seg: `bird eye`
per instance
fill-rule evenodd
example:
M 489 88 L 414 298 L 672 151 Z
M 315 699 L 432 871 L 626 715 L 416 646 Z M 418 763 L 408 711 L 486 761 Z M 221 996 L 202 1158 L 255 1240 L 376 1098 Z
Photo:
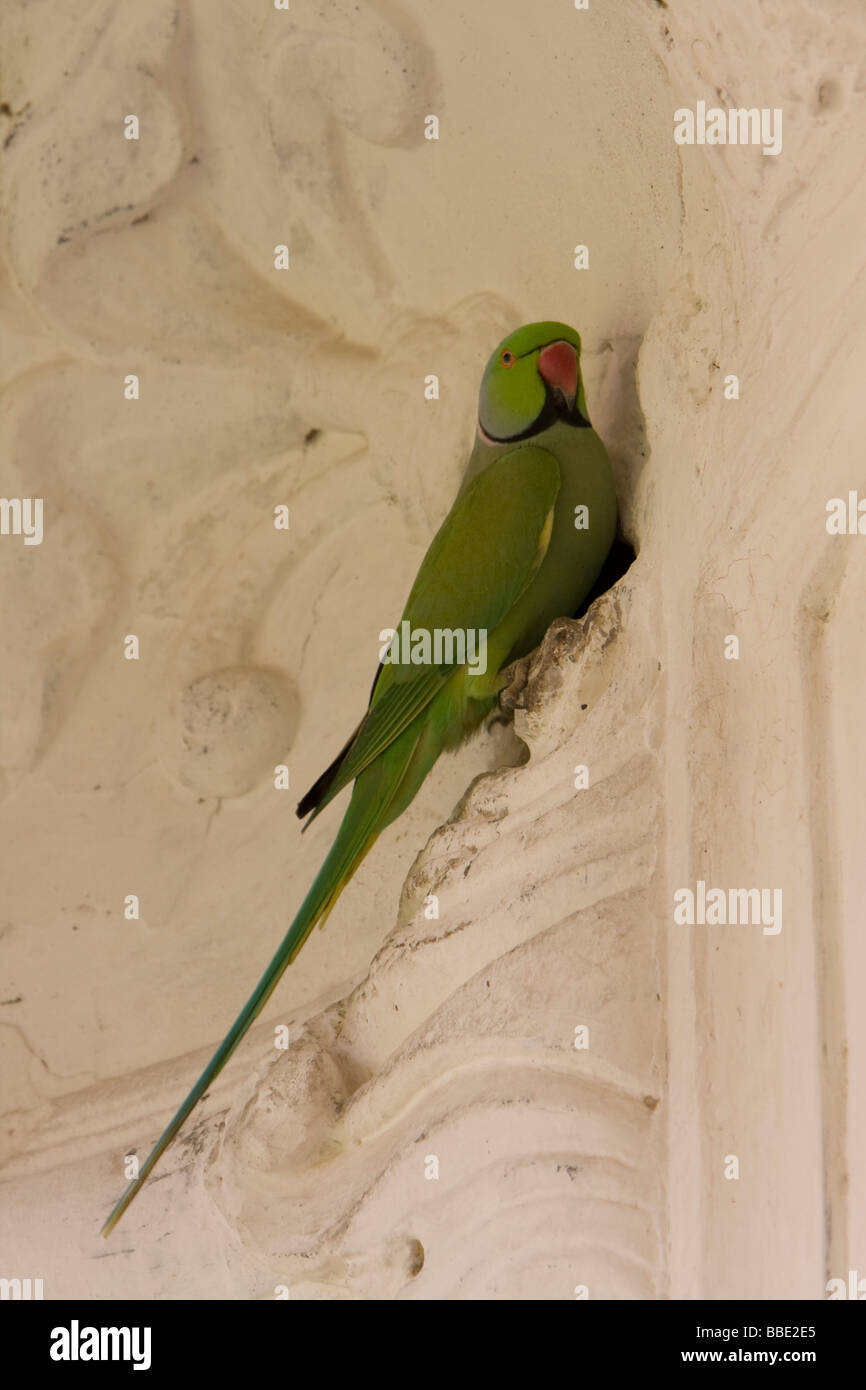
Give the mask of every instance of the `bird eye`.
M 513 353 L 506 349 L 501 355 L 501 362 L 506 367 L 510 367 L 513 363 L 515 359 Z

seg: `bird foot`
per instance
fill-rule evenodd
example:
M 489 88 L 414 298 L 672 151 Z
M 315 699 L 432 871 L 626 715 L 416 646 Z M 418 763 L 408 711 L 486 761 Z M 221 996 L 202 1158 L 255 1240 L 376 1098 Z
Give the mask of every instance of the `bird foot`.
M 499 699 L 500 706 L 505 710 L 512 710 L 523 707 L 522 698 L 527 682 L 532 659 L 532 653 L 516 660 L 503 670 L 502 675 L 504 685 L 500 692 Z

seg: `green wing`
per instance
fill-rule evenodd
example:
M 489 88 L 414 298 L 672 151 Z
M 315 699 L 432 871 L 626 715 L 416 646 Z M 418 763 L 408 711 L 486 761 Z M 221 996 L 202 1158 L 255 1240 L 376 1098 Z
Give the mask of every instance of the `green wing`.
M 415 630 L 494 630 L 502 622 L 531 581 L 545 556 L 550 535 L 550 522 L 562 478 L 557 460 L 548 450 L 524 444 L 498 457 L 460 494 L 427 551 L 401 617 Z M 317 814 L 385 749 L 430 702 L 452 674 L 454 664 L 420 666 L 407 663 L 385 663 L 375 685 L 369 709 L 313 816 Z

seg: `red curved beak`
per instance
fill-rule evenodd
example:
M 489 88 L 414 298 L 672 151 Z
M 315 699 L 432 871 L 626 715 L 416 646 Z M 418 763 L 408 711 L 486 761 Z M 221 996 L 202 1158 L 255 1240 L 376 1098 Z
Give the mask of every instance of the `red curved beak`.
M 548 384 L 562 393 L 566 400 L 570 410 L 574 408 L 578 386 L 578 372 L 577 355 L 574 347 L 563 339 L 545 347 L 539 355 L 538 364 L 539 373 Z

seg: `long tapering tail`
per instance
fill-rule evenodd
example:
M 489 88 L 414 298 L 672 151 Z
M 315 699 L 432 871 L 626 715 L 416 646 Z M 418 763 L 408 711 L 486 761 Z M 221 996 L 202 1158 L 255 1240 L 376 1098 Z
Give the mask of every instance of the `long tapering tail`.
M 143 1186 L 154 1167 L 225 1065 L 266 1003 L 288 965 L 295 958 L 315 925 L 325 920 L 341 892 L 383 828 L 409 803 L 434 757 L 415 758 L 419 743 L 426 742 L 417 731 L 407 729 L 385 754 L 361 774 L 335 840 L 311 888 L 271 962 L 224 1040 L 156 1143 L 140 1171 L 113 1208 L 102 1229 L 102 1236 L 109 1235 Z

